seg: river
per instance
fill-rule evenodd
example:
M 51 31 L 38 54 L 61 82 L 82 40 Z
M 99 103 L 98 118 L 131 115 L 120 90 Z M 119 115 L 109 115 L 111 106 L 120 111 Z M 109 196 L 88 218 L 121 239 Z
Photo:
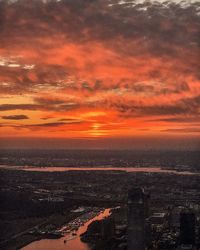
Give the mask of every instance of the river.
M 96 216 L 88 221 L 82 226 L 80 226 L 76 233 L 78 234 L 75 236 L 73 236 L 72 233 L 66 233 L 64 237 L 57 239 L 44 239 L 37 241 L 35 241 L 24 247 L 20 250 L 88 250 L 91 248 L 87 245 L 89 244 L 83 243 L 80 239 L 80 235 L 86 231 L 89 224 L 94 221 L 97 220 L 101 220 L 106 217 L 110 215 L 110 209 L 105 209 L 104 211 L 100 213 Z
M 27 167 L 21 166 L 12 166 L 0 165 L 0 168 L 9 169 L 21 170 L 28 171 L 47 172 L 56 172 L 75 171 L 124 171 L 129 173 L 133 172 L 144 173 L 165 173 L 183 175 L 199 175 L 199 173 L 190 171 L 180 171 L 169 169 L 164 169 L 160 167 L 102 167 L 104 166 L 100 167 L 43 167 L 25 166 Z

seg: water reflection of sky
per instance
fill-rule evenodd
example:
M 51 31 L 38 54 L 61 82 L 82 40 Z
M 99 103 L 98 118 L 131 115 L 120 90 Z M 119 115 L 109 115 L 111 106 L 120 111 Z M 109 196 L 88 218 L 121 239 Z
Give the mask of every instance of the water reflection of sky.
M 168 169 L 164 169 L 157 167 L 126 167 L 128 168 L 122 167 L 19 167 L 20 170 L 21 169 L 27 171 L 49 172 L 55 172 L 74 171 L 116 171 L 135 172 L 154 173 L 166 173 L 170 174 L 189 175 L 197 175 L 198 173 L 190 171 L 180 171 Z M 18 169 L 18 168 L 17 166 L 16 169 Z
M 38 241 L 33 242 L 20 250 L 88 250 L 90 249 L 88 245 L 80 240 L 80 235 L 87 230 L 88 225 L 93 221 L 96 220 L 100 220 L 106 217 L 110 214 L 110 209 L 105 209 L 104 211 L 92 219 L 87 222 L 82 226 L 78 229 L 77 234 L 78 235 L 74 238 L 75 237 L 70 234 L 66 234 L 66 236 L 59 239 L 46 239 Z M 64 243 L 64 240 L 66 240 L 66 243 Z M 69 240 L 66 239 L 72 239 L 70 240 Z

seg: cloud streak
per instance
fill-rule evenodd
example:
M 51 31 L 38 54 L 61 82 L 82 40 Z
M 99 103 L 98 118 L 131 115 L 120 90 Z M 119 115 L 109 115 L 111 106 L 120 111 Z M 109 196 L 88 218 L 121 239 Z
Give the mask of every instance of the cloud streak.
M 29 119 L 29 117 L 25 115 L 10 115 L 8 116 L 4 116 L 0 117 L 3 119 L 10 120 L 22 120 Z

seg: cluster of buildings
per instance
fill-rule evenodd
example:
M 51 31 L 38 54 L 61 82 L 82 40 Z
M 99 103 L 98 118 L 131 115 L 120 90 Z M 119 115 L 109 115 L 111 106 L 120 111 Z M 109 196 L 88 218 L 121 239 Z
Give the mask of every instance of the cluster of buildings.
M 23 232 L 28 226 L 20 222 L 24 217 L 28 218 L 31 225 L 37 217 L 39 221 L 53 214 L 59 215 L 64 214 L 70 215 L 71 210 L 80 206 L 89 206 L 110 207 L 121 206 L 118 210 L 118 215 L 114 218 L 114 222 L 106 222 L 101 224 L 101 230 L 96 233 L 97 240 L 101 238 L 106 244 L 102 247 L 94 249 L 103 250 L 118 249 L 123 250 L 127 249 L 129 241 L 127 232 L 130 231 L 130 218 L 136 216 L 132 220 L 132 227 L 138 220 L 138 224 L 142 229 L 141 234 L 145 242 L 145 250 L 162 249 L 168 250 L 187 249 L 198 249 L 199 245 L 200 192 L 199 174 L 165 173 L 147 173 L 116 171 L 79 171 L 57 172 L 45 172 L 25 171 L 18 169 L 1 169 L 1 196 L 6 203 L 1 205 L 1 214 L 4 216 L 6 210 L 6 216 L 3 228 L 6 228 L 5 233 L 1 233 L 2 241 L 9 240 L 11 234 L 16 234 L 16 230 Z M 195 220 L 195 238 L 194 243 L 184 242 L 181 237 L 182 233 L 181 215 L 185 212 L 194 214 Z M 131 189 L 128 193 L 129 188 L 134 185 L 138 187 L 143 187 L 151 193 L 151 197 L 143 190 L 139 188 Z M 21 225 L 13 228 L 13 217 L 18 221 L 17 225 Z M 112 244 L 115 248 L 109 248 L 109 239 L 112 238 Z M 129 214 L 131 207 L 134 214 L 138 213 L 138 216 Z M 129 194 L 127 204 L 127 193 Z M 131 231 L 134 233 L 134 226 Z M 193 232 L 192 230 L 187 229 L 187 231 Z M 139 239 L 138 234 L 135 238 Z M 13 215 L 13 209 L 16 211 Z M 106 234 L 102 232 L 111 232 Z M 123 213 L 122 217 L 119 213 Z M 112 227 L 114 224 L 115 230 Z M 136 250 L 141 249 L 136 247 Z M 118 221 L 122 218 L 121 222 Z
M 127 250 L 151 250 L 164 249 L 168 250 L 172 249 L 177 250 L 196 250 L 200 249 L 199 238 L 200 240 L 200 234 L 199 219 L 198 214 L 195 214 L 194 208 L 188 207 L 179 207 L 173 209 L 169 207 L 168 211 L 159 213 L 149 214 L 149 203 L 150 195 L 140 188 L 134 188 L 129 190 L 128 197 L 128 208 L 127 229 Z
M 152 199 L 151 201 L 150 193 L 141 188 L 133 188 L 128 191 L 128 199 L 126 205 L 113 209 L 111 216 L 101 221 L 95 222 L 88 228 L 87 232 L 83 235 L 82 240 L 94 245 L 94 250 L 143 250 L 200 250 L 200 208 L 197 204 L 196 206 L 186 202 L 185 205 L 173 206 L 168 206 L 168 208 L 155 208 L 155 205 L 151 205 Z

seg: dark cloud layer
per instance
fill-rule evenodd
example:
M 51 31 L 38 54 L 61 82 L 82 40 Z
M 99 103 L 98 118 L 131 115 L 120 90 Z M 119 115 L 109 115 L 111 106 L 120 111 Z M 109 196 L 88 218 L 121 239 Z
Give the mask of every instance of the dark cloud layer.
M 0 111 L 8 111 L 19 110 L 23 110 L 42 111 L 55 111 L 59 112 L 66 111 L 78 108 L 80 104 L 74 103 L 61 101 L 61 103 L 57 103 L 56 101 L 51 101 L 40 99 L 36 99 L 39 101 L 37 101 L 33 104 L 23 103 L 25 104 L 4 104 L 0 105 Z
M 0 111 L 4 111 L 17 110 L 36 110 L 42 108 L 40 105 L 34 104 L 3 104 L 1 105 L 0 106 Z
M 165 122 L 180 123 L 199 123 L 200 121 L 200 116 L 196 116 L 188 115 L 190 116 L 179 117 L 163 118 L 157 119 L 153 119 L 147 121 L 154 122 Z
M 12 120 L 20 120 L 29 119 L 29 117 L 25 115 L 10 115 L 8 116 L 4 116 L 0 117 L 3 119 Z
M 166 104 L 160 105 L 161 104 L 147 105 L 137 105 L 133 102 L 119 102 L 115 103 L 113 108 L 118 110 L 121 114 L 123 116 L 127 117 L 144 116 L 154 116 L 183 115 L 200 115 L 200 97 L 199 95 L 191 98 L 182 98 L 182 99 L 170 104 Z M 169 120 L 172 119 L 171 121 L 177 121 L 175 120 L 179 118 L 174 117 L 176 118 L 168 118 Z
M 17 129 L 25 129 L 34 130 L 34 131 L 46 129 L 50 128 L 54 129 L 54 128 L 66 126 L 76 124 L 80 124 L 84 122 L 85 121 L 82 121 L 74 119 L 65 119 L 65 121 L 51 122 L 45 123 L 27 124 L 26 125 L 22 124 L 11 124 L 5 123 L 7 124 L 2 124 L 1 127 L 11 127 Z M 19 118 L 18 120 L 20 120 Z
M 169 132 L 178 133 L 176 132 L 181 133 L 200 133 L 200 129 L 195 127 L 193 128 L 189 128 L 191 127 L 187 128 L 183 128 L 171 129 L 163 130 L 163 132 Z
M 62 122 L 52 122 L 46 123 L 34 124 L 19 126 L 19 128 L 26 128 L 35 130 L 36 129 L 51 128 L 61 127 L 65 125 L 76 124 L 76 123 L 80 123 L 79 121 L 73 120 L 74 121 L 70 120 L 72 121 Z
M 105 101 L 99 103 L 98 106 L 103 106 L 107 109 L 113 109 L 118 111 L 123 117 L 127 117 L 148 116 L 157 116 L 180 115 L 200 115 L 200 96 L 198 95 L 193 97 L 187 98 L 183 98 L 170 104 L 161 104 L 163 105 L 158 104 L 150 105 L 144 104 L 140 105 L 136 102 L 134 100 L 130 101 L 129 100 L 123 101 L 119 100 L 110 102 L 109 100 L 105 102 Z M 60 112 L 78 109 L 82 104 L 67 101 L 57 98 L 58 99 L 46 98 L 35 98 L 35 104 L 6 104 L 0 105 L 0 111 L 25 110 L 43 110 Z M 83 107 L 89 108 L 96 104 L 89 103 L 85 103 Z M 175 122 L 176 120 L 181 118 L 165 118 Z M 50 117 L 45 117 L 44 120 Z

